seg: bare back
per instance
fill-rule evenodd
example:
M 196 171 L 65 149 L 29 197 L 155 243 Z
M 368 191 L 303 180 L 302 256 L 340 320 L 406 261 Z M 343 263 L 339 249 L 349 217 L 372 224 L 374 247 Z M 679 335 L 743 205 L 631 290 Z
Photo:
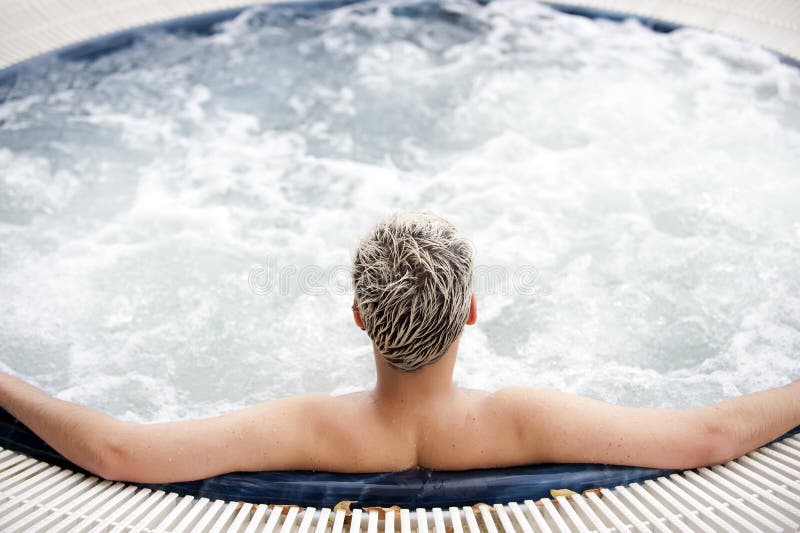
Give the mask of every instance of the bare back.
M 338 438 L 347 442 L 345 449 L 356 451 L 351 457 L 354 461 L 345 458 L 331 467 L 344 471 L 385 471 L 421 467 L 438 470 L 458 470 L 519 464 L 518 444 L 519 434 L 515 417 L 501 411 L 497 397 L 484 391 L 458 388 L 448 395 L 443 395 L 430 399 L 423 404 L 385 405 L 376 402 L 372 392 L 363 392 L 329 399 L 338 415 L 358 422 L 337 427 L 333 431 L 339 434 Z

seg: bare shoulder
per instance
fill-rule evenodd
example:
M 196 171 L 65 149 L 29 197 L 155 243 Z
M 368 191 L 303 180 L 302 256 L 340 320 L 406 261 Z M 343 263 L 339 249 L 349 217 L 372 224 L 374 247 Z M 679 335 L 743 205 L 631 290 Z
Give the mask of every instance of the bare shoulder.
M 323 420 L 342 415 L 352 414 L 365 403 L 364 393 L 357 393 L 341 396 L 337 396 L 321 393 L 312 393 L 266 401 L 255 405 L 243 411 L 265 417 L 282 417 L 290 415 L 302 415 L 307 423 L 311 419 L 318 419 Z
M 514 424 L 522 424 L 528 427 L 537 421 L 543 423 L 550 417 L 555 415 L 559 408 L 566 408 L 575 403 L 581 403 L 582 397 L 553 390 L 528 387 L 508 387 L 497 391 L 487 396 L 484 401 L 485 408 L 494 413 L 500 414 Z
M 322 442 L 347 435 L 349 431 L 363 415 L 366 399 L 358 395 L 334 396 L 326 394 L 306 394 L 297 396 L 283 398 L 263 403 L 250 408 L 263 424 L 276 424 L 285 430 L 290 429 L 297 432 L 307 433 L 320 436 Z
M 354 419 L 354 407 L 357 403 L 325 394 L 307 394 L 268 401 L 216 418 L 193 422 L 192 432 L 196 435 L 206 434 L 206 441 L 224 443 L 226 448 L 235 451 L 236 463 L 231 470 L 273 470 L 277 469 L 338 470 L 345 469 L 350 465 L 342 461 L 335 451 L 346 448 L 351 439 L 347 421 Z
M 489 403 L 498 407 L 509 408 L 514 408 L 521 402 L 529 403 L 532 402 L 542 402 L 547 400 L 547 395 L 557 391 L 552 391 L 530 387 L 508 387 L 499 390 L 487 396 L 486 401 Z
M 527 387 L 508 387 L 500 390 L 492 394 L 487 400 L 494 409 L 501 409 L 516 419 L 520 420 L 529 425 L 533 422 L 539 422 L 544 424 L 561 425 L 567 417 L 591 417 L 610 414 L 620 415 L 634 413 L 635 409 L 614 405 L 576 394 L 550 389 Z
M 575 401 L 581 401 L 586 398 L 575 394 L 563 392 L 558 390 L 532 387 L 523 387 L 515 386 L 501 389 L 491 394 L 491 400 L 507 406 L 512 406 L 521 402 L 527 405 L 533 404 L 546 405 Z

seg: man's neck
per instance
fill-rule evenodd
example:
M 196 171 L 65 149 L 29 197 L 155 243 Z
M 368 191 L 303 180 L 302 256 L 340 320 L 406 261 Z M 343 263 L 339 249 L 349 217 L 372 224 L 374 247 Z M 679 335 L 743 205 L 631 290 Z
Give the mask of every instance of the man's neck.
M 424 402 L 431 397 L 451 394 L 454 388 L 452 382 L 452 376 L 458 349 L 458 338 L 440 359 L 433 363 L 413 372 L 406 372 L 389 365 L 378 350 L 373 346 L 377 375 L 377 381 L 374 393 L 377 402 L 391 404 L 404 404 Z

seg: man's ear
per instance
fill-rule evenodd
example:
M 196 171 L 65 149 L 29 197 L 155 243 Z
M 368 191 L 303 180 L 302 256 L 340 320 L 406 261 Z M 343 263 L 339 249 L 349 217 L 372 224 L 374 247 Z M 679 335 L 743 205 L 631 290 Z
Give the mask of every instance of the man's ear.
M 471 297 L 469 313 L 466 321 L 466 325 L 474 325 L 477 320 L 477 303 L 475 294 L 473 293 Z
M 356 302 L 354 297 L 352 309 L 353 313 L 353 317 L 356 324 L 361 330 L 366 330 Z

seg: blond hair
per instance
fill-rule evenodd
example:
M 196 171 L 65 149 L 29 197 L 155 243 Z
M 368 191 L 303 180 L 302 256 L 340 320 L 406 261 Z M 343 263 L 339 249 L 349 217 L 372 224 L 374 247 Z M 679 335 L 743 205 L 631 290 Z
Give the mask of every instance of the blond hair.
M 403 212 L 393 214 L 380 222 L 361 240 L 355 254 L 352 272 L 357 305 L 367 333 L 379 351 L 390 365 L 405 371 L 413 371 L 437 361 L 461 333 L 469 314 L 472 289 L 473 262 L 471 245 L 459 233 L 455 226 L 444 218 L 428 213 Z

